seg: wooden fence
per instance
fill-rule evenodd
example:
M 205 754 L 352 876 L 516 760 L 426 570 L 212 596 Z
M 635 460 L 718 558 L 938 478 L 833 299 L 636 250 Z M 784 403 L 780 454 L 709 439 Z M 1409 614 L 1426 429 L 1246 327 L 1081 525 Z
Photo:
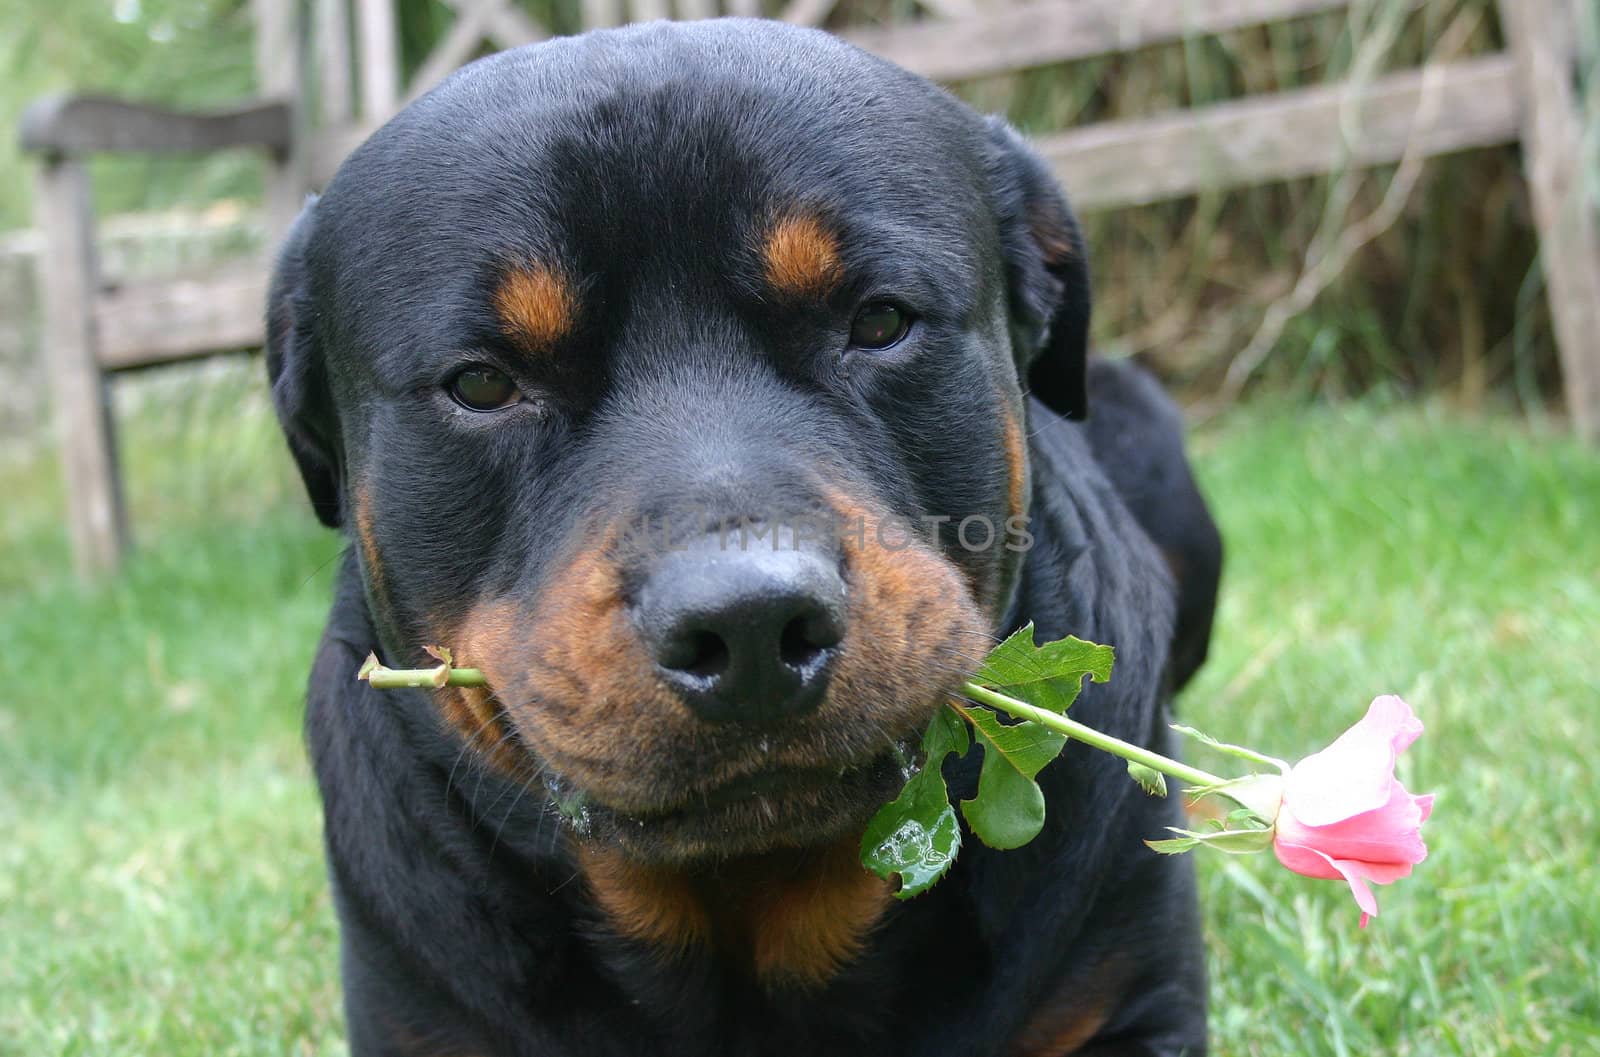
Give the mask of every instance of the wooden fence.
M 324 182 L 349 150 L 392 113 L 482 49 L 534 42 L 547 34 L 511 0 L 446 0 L 457 20 L 408 83 L 401 78 L 393 0 L 312 0 L 310 18 L 297 25 L 298 0 L 254 0 L 263 100 L 228 113 L 186 116 L 112 100 L 53 100 L 25 117 L 24 145 L 40 154 L 37 208 L 48 242 L 44 256 L 45 332 L 68 477 L 74 550 L 85 575 L 115 565 L 127 542 L 103 383 L 106 372 L 259 344 L 267 270 L 264 262 L 210 276 L 102 289 L 83 159 L 99 152 L 259 148 L 269 159 L 269 227 L 282 231 L 307 190 Z M 1581 128 L 1571 77 L 1571 13 L 1563 0 L 1497 0 L 1510 47 L 1506 52 L 1155 116 L 1060 131 L 1035 139 L 1081 210 L 1098 210 L 1465 149 L 1521 142 L 1524 149 L 1571 419 L 1581 436 L 1600 441 L 1600 238 L 1578 177 Z M 841 28 L 840 34 L 929 78 L 959 80 L 1119 52 L 1346 8 L 1350 0 L 1046 0 L 978 12 L 964 0 L 927 0 L 927 17 L 899 26 Z M 761 0 L 630 0 L 584 0 L 584 20 L 593 27 L 634 19 L 755 13 Z M 821 23 L 835 0 L 789 0 L 780 17 L 807 25 Z M 1391 0 L 1417 7 L 1428 0 Z

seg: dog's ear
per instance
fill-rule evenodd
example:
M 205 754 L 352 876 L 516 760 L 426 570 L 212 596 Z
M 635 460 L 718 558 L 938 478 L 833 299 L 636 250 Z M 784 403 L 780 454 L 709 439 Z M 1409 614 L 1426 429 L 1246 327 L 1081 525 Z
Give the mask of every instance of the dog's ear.
M 315 224 L 316 199 L 306 205 L 294 223 L 278 259 L 268 295 L 266 357 L 269 380 L 277 415 L 301 474 L 316 516 L 328 527 L 338 527 L 342 520 L 338 435 L 308 287 L 307 250 Z
M 1090 295 L 1088 264 L 1081 231 L 1060 187 L 1044 163 L 1002 119 L 989 118 L 988 177 L 999 223 L 1008 283 L 1012 338 L 1019 375 L 1032 393 L 1057 412 L 1071 419 L 1087 418 L 1086 380 Z

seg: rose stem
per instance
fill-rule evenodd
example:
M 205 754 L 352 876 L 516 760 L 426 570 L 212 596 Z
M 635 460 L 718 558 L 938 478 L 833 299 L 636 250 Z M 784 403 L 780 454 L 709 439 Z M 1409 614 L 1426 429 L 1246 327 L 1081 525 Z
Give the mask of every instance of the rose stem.
M 1058 713 L 1032 705 L 968 681 L 961 688 L 962 694 L 976 701 L 990 705 L 1018 718 L 1034 722 L 1066 736 L 1116 756 L 1145 766 L 1196 786 L 1212 786 L 1224 784 L 1227 780 L 1139 746 L 1103 733 Z

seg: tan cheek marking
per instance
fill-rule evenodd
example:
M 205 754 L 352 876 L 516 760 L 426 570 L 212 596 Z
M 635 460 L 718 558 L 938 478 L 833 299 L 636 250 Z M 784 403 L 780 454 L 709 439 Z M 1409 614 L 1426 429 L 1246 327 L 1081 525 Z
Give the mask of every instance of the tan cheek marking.
M 520 734 L 560 771 L 580 786 L 622 797 L 637 786 L 637 760 L 654 750 L 689 713 L 674 694 L 654 676 L 654 666 L 628 621 L 620 590 L 620 569 L 608 556 L 610 536 L 555 564 L 561 571 L 532 602 L 492 601 L 475 606 L 462 624 L 458 665 L 481 667 Z
M 530 349 L 542 349 L 562 338 L 572 330 L 576 313 L 576 299 L 570 284 L 562 273 L 549 265 L 535 264 L 510 271 L 502 280 L 492 299 L 504 332 Z
M 828 497 L 829 504 L 849 530 L 845 535 L 846 560 L 852 585 L 849 626 L 829 696 L 837 700 L 878 702 L 877 722 L 886 727 L 925 724 L 938 702 L 929 698 L 930 687 L 953 685 L 955 676 L 977 667 L 990 644 L 987 621 L 974 596 L 971 582 L 954 563 L 918 539 L 903 548 L 893 549 L 914 530 L 910 525 L 887 518 L 854 497 L 837 492 Z M 865 525 L 864 542 L 855 538 L 857 524 Z
M 1007 406 L 1003 411 L 1005 453 L 1008 475 L 1008 513 L 1011 518 L 1021 517 L 1026 511 L 1026 490 L 1028 469 L 1026 443 L 1020 417 Z
M 857 841 L 851 838 L 832 847 L 814 873 L 797 875 L 766 901 L 757 905 L 751 930 L 753 964 L 758 977 L 769 985 L 818 987 L 829 981 L 843 965 L 859 953 L 869 933 L 893 900 L 888 884 L 865 870 L 859 863 Z
M 841 280 L 843 271 L 837 241 L 816 218 L 803 215 L 790 215 L 776 222 L 766 234 L 763 250 L 767 283 L 776 291 L 790 297 L 825 295 Z
M 508 776 L 519 777 L 527 770 L 528 761 L 507 738 L 507 730 L 501 710 L 491 689 L 476 687 L 445 687 L 432 691 L 437 706 L 448 723 L 471 746 L 486 757 L 491 765 Z M 515 614 L 510 608 L 493 603 L 475 608 L 458 629 L 436 619 L 430 623 L 438 644 L 451 648 L 454 664 L 459 667 L 481 667 L 484 658 L 494 656 L 513 639 Z
M 385 582 L 383 567 L 375 539 L 371 509 L 370 495 L 365 486 L 358 486 L 354 491 L 354 519 L 359 549 L 374 596 L 379 603 L 386 605 Z

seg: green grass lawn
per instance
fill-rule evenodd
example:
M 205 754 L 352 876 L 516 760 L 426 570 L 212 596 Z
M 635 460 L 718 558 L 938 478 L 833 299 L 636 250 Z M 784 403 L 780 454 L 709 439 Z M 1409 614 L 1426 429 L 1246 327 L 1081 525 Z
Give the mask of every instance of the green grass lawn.
M 1429 727 L 1402 765 L 1409 787 L 1440 794 L 1428 835 L 1432 856 L 1411 881 L 1379 891 L 1383 914 L 1363 933 L 1343 886 L 1291 877 L 1268 858 L 1203 861 L 1218 1055 L 1600 1054 L 1600 776 L 1600 457 L 1501 421 L 1465 421 L 1412 408 L 1242 412 L 1196 438 L 1196 453 L 1230 548 L 1214 657 L 1182 705 L 1185 718 L 1215 734 L 1293 758 L 1320 747 L 1357 718 L 1377 692 L 1404 694 Z M 335 928 L 324 883 L 317 804 L 298 732 L 301 691 L 341 542 L 311 521 L 254 380 L 228 376 L 129 414 L 125 453 L 141 552 L 121 579 L 89 591 L 69 579 L 53 463 L 10 455 L 0 470 L 0 809 L 0 1054 L 341 1054 Z

